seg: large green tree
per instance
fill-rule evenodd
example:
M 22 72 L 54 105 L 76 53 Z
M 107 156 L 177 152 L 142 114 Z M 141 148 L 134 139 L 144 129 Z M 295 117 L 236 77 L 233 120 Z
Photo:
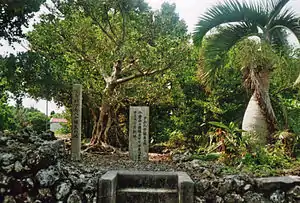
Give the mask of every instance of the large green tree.
M 204 55 L 208 62 L 205 66 L 205 71 L 207 76 L 217 76 L 218 70 L 224 67 L 223 62 L 227 52 L 236 44 L 242 40 L 252 37 L 257 37 L 261 40 L 259 46 L 254 46 L 244 61 L 244 72 L 246 75 L 245 80 L 249 83 L 253 93 L 244 116 L 243 125 L 243 129 L 259 136 L 260 143 L 266 143 L 269 135 L 276 131 L 277 127 L 277 123 L 269 95 L 270 74 L 273 70 L 272 53 L 269 48 L 271 47 L 275 50 L 287 42 L 287 36 L 286 31 L 294 35 L 299 39 L 300 37 L 300 31 L 299 18 L 293 10 L 285 8 L 290 0 L 266 0 L 262 2 L 245 2 L 241 3 L 237 0 L 228 0 L 211 7 L 199 20 L 194 35 L 194 41 L 196 45 L 201 46 L 204 38 L 209 31 L 216 32 L 214 36 L 206 41 Z M 212 29 L 220 28 L 216 30 Z
M 0 38 L 8 39 L 10 42 L 16 40 L 18 36 L 19 37 L 23 37 L 22 26 L 28 26 L 28 23 L 29 19 L 33 17 L 33 13 L 39 11 L 40 7 L 40 5 L 46 1 L 47 0 L 1 0 L 0 3 L 1 10 L 0 15 Z
M 170 85 L 176 85 L 173 81 L 176 75 L 173 71 L 184 68 L 192 50 L 185 24 L 175 12 L 175 5 L 163 4 L 162 9 L 153 13 L 145 2 L 132 0 L 128 1 L 98 1 L 90 0 L 71 2 L 61 1 L 57 5 L 54 13 L 44 16 L 41 21 L 28 36 L 30 47 L 32 51 L 19 56 L 19 59 L 14 66 L 15 72 L 20 72 L 24 74 L 23 89 L 34 97 L 45 98 L 52 98 L 68 107 L 71 105 L 71 85 L 78 82 L 83 85 L 83 98 L 84 112 L 93 123 L 92 138 L 92 144 L 105 143 L 118 146 L 127 144 L 127 137 L 120 128 L 118 111 L 122 106 L 132 104 L 147 104 L 164 99 L 168 93 Z

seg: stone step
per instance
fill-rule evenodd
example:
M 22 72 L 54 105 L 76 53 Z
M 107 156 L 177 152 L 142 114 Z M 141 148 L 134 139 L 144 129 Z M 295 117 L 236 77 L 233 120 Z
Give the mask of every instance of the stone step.
M 177 189 L 173 189 L 155 188 L 123 188 L 125 189 L 121 189 L 117 190 L 117 201 L 115 202 L 122 203 L 155 203 L 177 203 L 179 202 Z
M 173 189 L 177 189 L 178 187 L 178 178 L 177 174 L 156 173 L 151 172 L 137 173 L 128 173 L 124 172 L 119 175 L 117 181 L 117 189 L 128 188 L 158 188 Z
M 97 203 L 194 203 L 194 184 L 190 177 L 185 172 L 160 172 L 138 171 L 109 171 L 98 180 Z

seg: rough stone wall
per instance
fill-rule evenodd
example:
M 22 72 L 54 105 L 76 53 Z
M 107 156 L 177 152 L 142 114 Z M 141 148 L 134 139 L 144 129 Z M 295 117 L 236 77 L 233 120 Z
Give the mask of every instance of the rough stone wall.
M 293 179 L 289 177 L 267 178 L 261 180 L 244 176 L 240 176 L 230 176 L 222 178 L 216 178 L 212 180 L 207 179 L 203 179 L 195 182 L 195 202 L 200 203 L 208 202 L 225 203 L 240 203 L 244 202 L 255 203 L 294 203 L 300 202 L 300 187 L 298 182 L 299 180 L 297 177 L 293 182 Z
M 106 171 L 85 166 L 77 167 L 82 163 L 71 163 L 69 160 L 70 154 L 65 148 L 64 141 L 56 139 L 53 135 L 45 133 L 40 135 L 24 132 L 19 134 L 9 135 L 0 134 L 0 203 L 21 203 L 26 202 L 45 203 L 60 202 L 75 203 L 83 202 L 92 203 L 96 202 L 96 195 L 97 181 Z M 189 175 L 193 178 L 194 173 L 199 173 L 198 178 L 194 178 L 195 184 L 195 202 L 238 203 L 242 202 L 259 203 L 269 203 L 300 202 L 300 177 L 276 177 L 260 179 L 237 175 L 224 177 L 220 177 L 212 172 L 209 172 L 208 168 L 199 167 L 196 160 L 190 163 L 180 163 L 178 167 L 183 169 L 187 168 L 187 164 L 192 164 L 193 168 L 198 170 L 188 171 Z
M 6 135 L 0 134 L 0 202 L 10 203 L 33 202 L 37 203 L 56 202 L 66 202 L 70 203 L 83 202 L 95 202 L 97 181 L 97 177 L 102 175 L 97 175 L 84 171 L 80 171 L 70 163 L 64 159 L 66 154 L 64 143 L 62 140 L 57 140 L 51 134 L 45 133 L 41 135 L 37 135 L 33 133 L 27 133 L 23 133 L 14 135 Z

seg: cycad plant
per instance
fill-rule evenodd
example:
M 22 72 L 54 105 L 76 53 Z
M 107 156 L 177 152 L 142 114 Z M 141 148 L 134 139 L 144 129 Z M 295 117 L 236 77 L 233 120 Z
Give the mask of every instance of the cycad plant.
M 253 94 L 250 100 L 244 116 L 242 129 L 258 136 L 260 143 L 265 144 L 272 133 L 277 130 L 277 124 L 275 115 L 271 103 L 269 95 L 269 89 L 270 73 L 272 72 L 273 66 L 264 53 L 269 51 L 266 47 L 270 47 L 274 50 L 284 45 L 288 42 L 288 34 L 290 33 L 296 36 L 299 41 L 300 33 L 299 17 L 293 10 L 286 7 L 290 0 L 266 0 L 248 3 L 244 1 L 243 3 L 237 0 L 228 0 L 214 6 L 207 10 L 205 14 L 201 16 L 196 26 L 194 34 L 194 43 L 198 46 L 203 46 L 204 37 L 209 33 L 213 33 L 213 37 L 209 37 L 206 41 L 204 55 L 206 60 L 216 62 L 212 65 L 207 66 L 205 70 L 208 76 L 214 77 L 220 68 L 222 68 L 222 60 L 228 51 L 239 42 L 250 37 L 258 37 L 260 46 L 258 53 L 255 57 L 259 57 L 245 63 L 246 65 L 245 70 L 247 82 L 251 84 L 251 89 L 253 90 Z

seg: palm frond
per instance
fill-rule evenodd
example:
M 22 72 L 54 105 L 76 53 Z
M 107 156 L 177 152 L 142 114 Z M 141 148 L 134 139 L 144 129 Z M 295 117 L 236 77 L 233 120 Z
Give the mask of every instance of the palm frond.
M 247 22 L 254 23 L 262 27 L 264 27 L 268 22 L 268 13 L 265 8 L 262 4 L 254 3 L 247 3 L 245 2 L 241 3 L 237 0 L 227 0 L 224 2 L 216 5 L 207 10 L 207 11 L 204 15 L 200 17 L 198 23 L 196 24 L 196 28 L 194 34 L 194 43 L 197 45 L 201 45 L 203 39 L 207 32 L 216 27 L 225 23 L 240 22 Z
M 223 61 L 227 52 L 237 43 L 242 40 L 250 36 L 258 36 L 258 29 L 256 25 L 249 23 L 240 23 L 238 24 L 230 25 L 222 27 L 217 34 L 215 34 L 209 38 L 208 38 L 204 48 L 204 56 L 207 60 L 209 64 L 206 69 L 206 71 L 210 77 L 214 77 L 220 68 L 222 68 Z
M 282 10 L 290 0 L 270 0 L 271 8 L 270 17 L 270 21 L 272 21 L 272 19 L 276 18 L 278 14 L 279 15 L 282 11 Z
M 282 49 L 283 47 L 287 47 L 289 45 L 288 38 L 288 34 L 286 30 L 282 28 L 280 28 L 273 30 L 271 33 L 271 44 L 274 49 L 278 51 Z
M 272 32 L 277 29 L 284 29 L 289 31 L 293 33 L 299 41 L 300 39 L 300 19 L 298 15 L 294 12 L 290 10 L 285 10 L 285 11 L 278 15 L 270 24 L 270 29 Z

